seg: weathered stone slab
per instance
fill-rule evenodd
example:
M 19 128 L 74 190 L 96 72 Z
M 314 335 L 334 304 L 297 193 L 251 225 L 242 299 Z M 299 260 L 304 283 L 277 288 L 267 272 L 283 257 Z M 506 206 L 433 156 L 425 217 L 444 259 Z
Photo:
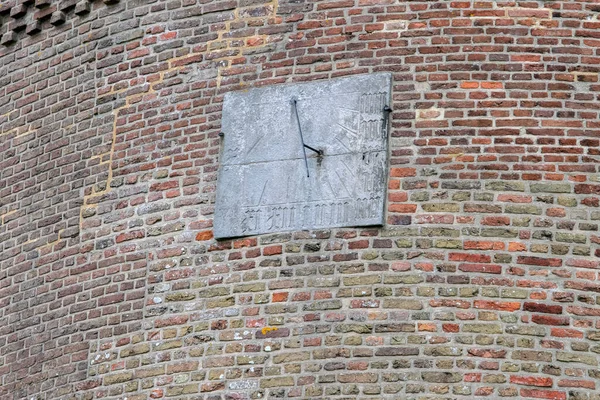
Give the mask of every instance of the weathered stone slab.
M 390 105 L 391 75 L 386 73 L 345 77 L 332 80 L 258 88 L 226 94 L 223 107 L 222 130 L 225 136 L 218 182 L 214 224 L 215 238 L 237 237 L 272 232 L 351 226 L 383 225 L 387 166 L 388 127 L 385 106 Z M 303 145 L 311 146 L 322 154 L 314 152 Z

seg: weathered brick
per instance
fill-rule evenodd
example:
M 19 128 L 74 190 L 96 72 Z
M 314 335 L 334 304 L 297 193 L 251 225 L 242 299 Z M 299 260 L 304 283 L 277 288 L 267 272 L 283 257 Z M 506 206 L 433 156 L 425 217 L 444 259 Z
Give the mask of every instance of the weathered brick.
M 532 193 L 570 193 L 572 190 L 572 186 L 567 183 L 536 183 L 530 185 L 530 189 Z
M 374 383 L 378 381 L 378 375 L 374 373 L 344 373 L 337 376 L 337 381 L 341 383 Z
M 505 213 L 516 214 L 524 214 L 541 215 L 542 211 L 541 207 L 540 207 L 533 205 L 509 205 L 505 206 Z
M 419 349 L 412 347 L 381 347 L 376 350 L 375 355 L 378 356 L 414 356 L 419 355 Z
M 409 299 L 403 299 L 387 298 L 383 300 L 383 308 L 399 309 L 418 310 L 423 309 L 423 305 L 421 301 L 417 300 Z
M 427 203 L 421 205 L 423 211 L 428 212 L 458 212 L 460 208 L 460 205 L 455 203 Z
M 421 375 L 422 379 L 427 382 L 438 383 L 453 383 L 462 382 L 463 378 L 462 374 L 453 372 L 422 372 Z
M 110 375 L 105 376 L 103 380 L 104 385 L 112 385 L 122 383 L 129 381 L 133 379 L 133 372 L 129 371 L 125 371 L 127 372 L 122 372 Z
M 527 350 L 517 350 L 512 352 L 512 358 L 518 360 L 531 361 L 535 361 L 552 362 L 552 353 L 548 352 L 541 351 Z
M 560 242 L 575 243 L 583 243 L 581 244 L 587 243 L 587 236 L 583 234 L 579 234 L 563 232 L 557 232 L 555 236 L 555 240 Z
M 521 192 L 525 191 L 525 184 L 521 182 L 500 181 L 496 182 L 487 182 L 484 187 L 488 190 L 507 192 L 508 191 L 514 191 Z
M 260 380 L 260 387 L 263 388 L 279 387 L 292 386 L 294 385 L 294 380 L 292 376 L 277 376 L 279 377 L 268 378 L 264 378 Z
M 587 364 L 587 365 L 596 366 L 598 365 L 598 356 L 589 354 L 585 354 L 566 352 L 557 352 L 556 357 L 557 361 Z
M 467 332 L 474 333 L 478 333 L 497 334 L 502 333 L 502 329 L 501 325 L 497 324 L 475 323 L 465 323 L 463 327 L 462 331 Z

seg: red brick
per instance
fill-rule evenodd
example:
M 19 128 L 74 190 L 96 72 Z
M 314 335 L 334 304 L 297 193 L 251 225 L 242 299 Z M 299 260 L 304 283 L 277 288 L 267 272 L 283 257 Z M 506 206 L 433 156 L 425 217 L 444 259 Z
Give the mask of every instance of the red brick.
M 531 317 L 531 321 L 537 324 L 548 325 L 554 325 L 558 326 L 565 325 L 570 325 L 570 317 L 557 317 L 546 315 L 534 315 Z
M 212 239 L 214 237 L 213 235 L 213 231 L 211 230 L 207 231 L 198 232 L 196 236 L 196 240 L 199 241 L 203 241 Z
M 562 379 L 558 381 L 558 386 L 561 387 L 574 387 L 590 389 L 595 390 L 596 388 L 596 383 L 593 381 L 586 380 L 580 379 Z
M 467 350 L 468 354 L 472 356 L 486 358 L 505 358 L 508 351 L 504 350 L 490 349 L 476 348 L 471 348 Z
M 273 245 L 271 246 L 266 246 L 263 250 L 263 255 L 266 256 L 270 256 L 275 255 L 282 254 L 283 250 L 283 249 L 282 245 Z
M 459 270 L 466 272 L 474 272 L 483 273 L 496 274 L 500 274 L 502 270 L 502 266 L 494 264 L 482 264 L 464 263 L 459 265 Z
M 562 260 L 557 258 L 548 258 L 529 256 L 517 256 L 517 263 L 522 264 L 528 265 L 541 266 L 560 267 L 562 264 Z
M 150 187 L 150 191 L 162 191 L 179 187 L 179 182 L 177 181 L 165 181 L 167 182 L 163 182 L 152 184 Z
M 233 247 L 236 249 L 244 247 L 252 247 L 257 245 L 257 239 L 255 238 L 249 238 L 245 239 L 240 239 L 233 242 Z
M 465 241 L 463 247 L 466 250 L 472 249 L 483 250 L 502 250 L 505 248 L 505 244 L 502 242 L 479 241 Z
M 531 196 L 523 195 L 505 194 L 501 194 L 499 195 L 498 196 L 498 201 L 506 202 L 519 203 L 530 203 L 532 202 L 532 198 Z
M 520 392 L 520 396 L 531 398 L 553 400 L 566 400 L 567 398 L 566 393 L 562 391 L 551 390 L 537 389 L 527 389 L 523 388 Z
M 480 387 L 474 392 L 475 396 L 488 396 L 494 393 L 495 387 L 485 386 L 484 387 Z
M 481 309 L 487 309 L 503 311 L 515 311 L 521 309 L 521 303 L 517 302 L 505 302 L 495 301 L 475 300 L 473 303 L 474 308 Z
M 581 200 L 581 204 L 591 207 L 600 207 L 600 198 L 596 197 L 587 197 Z
M 489 216 L 482 218 L 481 222 L 483 224 L 481 225 L 498 226 L 509 226 L 510 224 L 510 217 L 498 216 Z
M 390 176 L 395 177 L 411 177 L 416 176 L 416 169 L 414 168 L 392 168 L 390 174 Z
M 289 293 L 287 292 L 279 292 L 277 293 L 273 293 L 272 296 L 272 301 L 275 302 L 283 302 L 287 301 Z
M 388 198 L 390 202 L 404 202 L 408 200 L 408 194 L 405 192 L 389 192 L 388 194 Z
M 391 204 L 387 207 L 390 212 L 406 213 L 413 213 L 417 210 L 417 205 L 415 204 Z
M 540 303 L 528 302 L 523 302 L 523 310 L 525 311 L 545 313 L 556 314 L 561 314 L 563 308 L 559 305 L 552 305 Z
M 449 253 L 449 261 L 466 261 L 476 263 L 490 263 L 492 258 L 488 255 L 482 254 L 460 253 Z
M 357 240 L 348 243 L 348 248 L 351 249 L 364 249 L 369 247 L 369 240 Z
M 154 324 L 156 328 L 159 328 L 167 326 L 180 325 L 184 324 L 188 321 L 189 317 L 185 315 L 181 315 L 177 316 L 172 316 L 167 318 L 161 319 L 157 319 Z
M 559 337 L 578 338 L 583 338 L 583 333 L 580 331 L 574 329 L 562 328 L 552 328 L 551 331 L 551 335 L 555 337 Z
M 600 193 L 600 185 L 584 184 L 576 184 L 574 188 L 574 192 L 577 194 L 594 194 L 599 195 Z
M 525 376 L 520 376 L 510 375 L 510 383 L 521 385 L 533 386 L 544 387 L 552 387 L 553 383 L 552 378 L 547 377 Z
M 444 323 L 442 326 L 442 328 L 444 332 L 453 333 L 459 332 L 459 325 L 457 324 Z

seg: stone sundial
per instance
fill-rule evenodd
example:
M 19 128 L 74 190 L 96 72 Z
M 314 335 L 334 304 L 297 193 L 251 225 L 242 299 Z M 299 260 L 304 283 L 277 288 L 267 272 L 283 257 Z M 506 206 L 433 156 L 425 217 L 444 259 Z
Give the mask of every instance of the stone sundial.
M 391 86 L 391 76 L 388 72 L 339 78 L 325 81 L 274 86 L 227 93 L 224 99 L 222 125 L 224 144 L 219 173 L 214 221 L 214 237 L 219 238 L 238 237 L 273 232 L 352 226 L 383 225 L 387 168 L 388 120 Z

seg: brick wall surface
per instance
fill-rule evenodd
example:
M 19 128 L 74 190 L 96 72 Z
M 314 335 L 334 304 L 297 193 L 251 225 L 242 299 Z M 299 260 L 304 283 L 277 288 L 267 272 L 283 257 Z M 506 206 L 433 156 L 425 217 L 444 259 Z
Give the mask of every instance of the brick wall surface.
M 380 399 L 448 399 L 499 398 L 600 400 L 600 231 L 600 3 L 596 0 L 401 1 L 397 0 L 104 0 L 10 0 L 0 3 L 0 399 L 259 399 L 263 398 Z M 212 238 L 212 217 L 221 140 L 219 134 L 223 95 L 231 90 L 381 71 L 393 72 L 389 181 L 385 228 L 291 232 L 219 242 Z

